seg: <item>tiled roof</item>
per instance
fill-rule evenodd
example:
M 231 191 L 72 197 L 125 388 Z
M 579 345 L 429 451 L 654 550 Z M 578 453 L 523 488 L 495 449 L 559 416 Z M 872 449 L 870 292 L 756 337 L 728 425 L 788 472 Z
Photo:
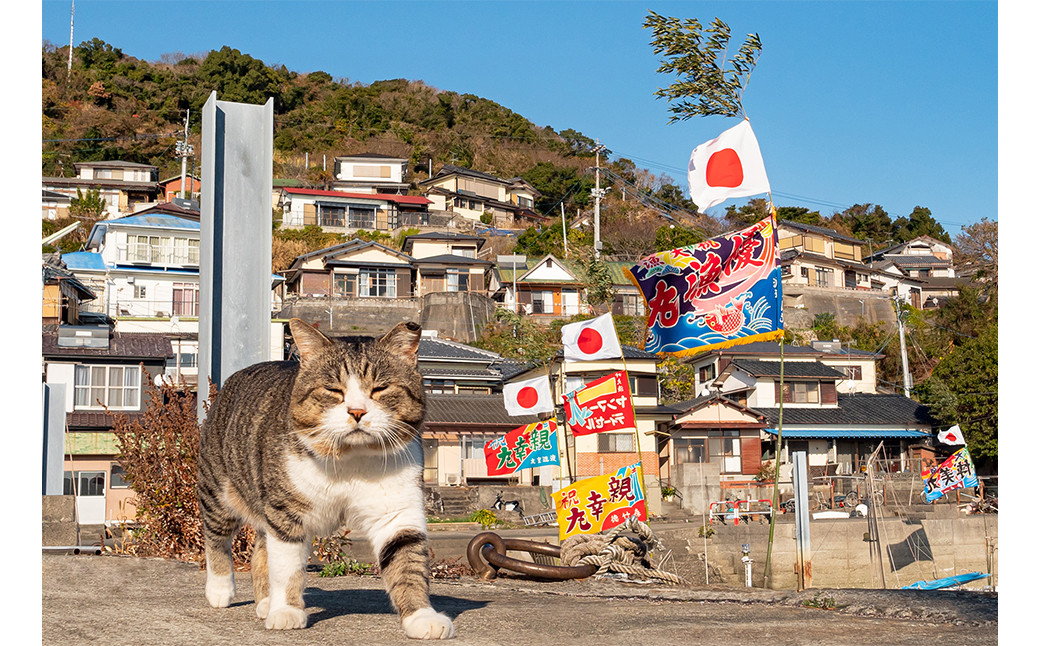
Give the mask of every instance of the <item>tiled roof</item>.
M 743 344 L 720 350 L 709 351 L 710 354 L 731 357 L 735 357 L 743 355 L 758 356 L 780 355 L 780 345 L 776 342 L 760 341 Z M 852 356 L 875 356 L 874 353 L 853 348 L 842 347 L 840 351 L 830 353 L 815 349 L 809 346 L 784 345 L 783 351 L 785 355 L 796 355 L 803 356 L 810 355 L 822 357 L 847 355 Z
M 435 359 L 466 360 L 487 363 L 502 360 L 501 356 L 496 353 L 453 341 L 432 337 L 422 337 L 419 344 L 418 355 L 420 361 L 427 359 Z
M 508 183 L 507 180 L 485 173 L 462 167 L 454 166 L 446 163 L 437 173 L 433 179 L 435 180 L 441 177 L 455 173 L 493 181 L 500 183 Z M 432 180 L 426 180 L 427 183 Z
M 144 417 L 144 412 L 134 411 L 117 411 L 110 413 L 103 411 L 71 411 L 66 414 L 66 423 L 71 430 L 84 428 L 107 429 L 113 428 L 117 417 L 124 416 L 131 422 L 139 421 Z
M 200 231 L 200 221 L 197 219 L 193 219 L 170 214 L 158 213 L 152 214 L 137 214 L 125 216 L 108 222 L 111 226 L 115 224 L 146 227 L 173 228 Z M 186 211 L 188 214 L 193 212 Z
M 829 378 L 844 379 L 844 374 L 817 361 L 786 361 L 782 363 L 778 361 L 765 361 L 740 358 L 732 361 L 730 365 L 741 368 L 753 376 L 760 377 L 780 377 L 782 365 L 785 378 Z
M 43 279 L 44 283 L 64 281 L 66 282 L 79 292 L 81 300 L 92 300 L 96 298 L 95 293 L 87 287 L 67 269 L 64 267 L 44 262 L 42 265 Z
M 939 423 L 931 415 L 927 407 L 913 400 L 900 395 L 876 394 L 849 394 L 838 394 L 838 408 L 811 408 L 787 406 L 783 410 L 783 422 L 785 426 L 810 425 L 847 425 L 894 426 L 902 428 L 921 425 L 934 426 Z M 779 419 L 779 408 L 756 408 L 755 410 L 766 415 L 767 422 L 775 426 Z
M 913 255 L 885 254 L 884 259 L 893 263 L 898 266 L 952 266 L 952 261 L 941 259 L 931 255 Z
M 334 159 L 382 159 L 406 161 L 406 159 L 395 156 L 376 153 L 361 153 L 350 155 L 338 156 Z
M 497 426 L 508 426 L 514 428 L 537 421 L 538 416 L 509 416 L 504 407 L 503 394 L 481 395 L 463 395 L 427 394 L 426 424 L 451 424 L 480 427 Z
M 56 332 L 45 332 L 42 337 L 42 356 L 47 357 L 87 357 L 121 359 L 165 359 L 175 356 L 169 338 L 161 334 L 153 333 L 110 333 L 109 348 L 59 347 L 57 342 L 58 336 Z
M 865 242 L 839 233 L 830 229 L 786 220 L 781 220 L 777 226 L 800 230 L 826 236 L 836 240 L 863 245 L 867 243 Z
M 158 167 L 152 165 L 118 160 L 112 160 L 110 161 L 95 161 L 74 163 L 74 167 L 104 167 L 127 168 L 148 168 L 158 170 Z
M 625 359 L 646 359 L 663 360 L 665 357 L 652 353 L 627 345 L 621 345 L 623 353 Z M 563 348 L 557 351 L 555 356 L 558 358 L 563 358 Z

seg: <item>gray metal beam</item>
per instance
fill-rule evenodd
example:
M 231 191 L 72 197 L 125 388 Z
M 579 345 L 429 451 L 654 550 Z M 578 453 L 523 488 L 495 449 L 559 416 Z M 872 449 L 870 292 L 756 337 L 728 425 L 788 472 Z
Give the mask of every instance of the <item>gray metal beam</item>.
M 219 387 L 227 377 L 239 369 L 269 359 L 270 334 L 272 209 L 271 202 L 273 139 L 273 98 L 262 106 L 220 101 L 212 92 L 203 109 L 202 132 L 202 171 L 199 340 L 199 420 L 203 419 L 208 379 Z
M 65 384 L 46 384 L 42 385 L 43 405 L 43 495 L 63 495 L 65 422 L 66 415 L 65 406 Z
M 799 591 L 811 587 L 812 574 L 810 530 L 810 519 L 808 505 L 808 482 L 807 451 L 794 451 L 792 457 L 793 467 L 792 476 L 794 492 L 795 508 L 796 571 Z

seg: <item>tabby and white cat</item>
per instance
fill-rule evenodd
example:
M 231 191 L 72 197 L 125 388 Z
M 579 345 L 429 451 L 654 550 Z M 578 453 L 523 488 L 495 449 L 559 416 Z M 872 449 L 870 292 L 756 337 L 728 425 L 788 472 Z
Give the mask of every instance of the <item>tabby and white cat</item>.
M 418 430 L 425 414 L 425 397 L 416 362 L 421 326 L 402 322 L 377 341 L 369 338 L 330 339 L 297 318 L 289 324 L 301 358 L 299 362 L 262 362 L 230 376 L 217 396 L 202 429 L 199 462 L 198 495 L 205 535 L 207 576 L 205 596 L 212 607 L 228 607 L 235 593 L 230 542 L 244 521 L 258 531 L 251 563 L 257 614 L 269 629 L 304 628 L 307 622 L 303 599 L 305 572 L 313 536 L 327 535 L 344 525 L 364 534 L 372 545 L 391 601 L 400 616 L 405 634 L 410 638 L 447 639 L 455 636 L 451 618 L 434 611 L 429 602 L 428 548 L 421 482 L 422 458 Z

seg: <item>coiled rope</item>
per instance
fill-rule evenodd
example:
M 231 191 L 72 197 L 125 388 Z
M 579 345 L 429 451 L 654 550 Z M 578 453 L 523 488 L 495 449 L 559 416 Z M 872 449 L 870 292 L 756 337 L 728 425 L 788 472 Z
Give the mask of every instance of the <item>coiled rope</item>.
M 675 574 L 657 569 L 650 561 L 649 554 L 653 549 L 663 549 L 663 544 L 656 538 L 648 525 L 631 515 L 625 522 L 614 528 L 606 536 L 590 535 L 578 535 L 565 540 L 561 545 L 560 563 L 565 566 L 593 565 L 599 567 L 594 576 L 601 577 L 613 572 L 623 574 L 634 579 L 653 579 L 676 585 L 685 585 L 685 581 Z M 635 539 L 621 534 L 626 530 L 637 534 Z

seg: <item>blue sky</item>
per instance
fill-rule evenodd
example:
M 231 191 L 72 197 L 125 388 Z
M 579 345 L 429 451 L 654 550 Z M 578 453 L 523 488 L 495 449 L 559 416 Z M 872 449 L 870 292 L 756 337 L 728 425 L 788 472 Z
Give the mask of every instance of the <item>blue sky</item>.
M 135 57 L 156 62 L 163 53 L 203 53 L 228 45 L 267 63 L 302 73 L 318 70 L 364 84 L 393 77 L 420 80 L 439 89 L 479 95 L 509 108 L 541 126 L 576 129 L 657 174 L 665 173 L 685 188 L 685 169 L 691 149 L 736 123 L 734 119 L 699 118 L 668 125 L 668 104 L 652 95 L 672 80 L 655 72 L 659 63 L 649 44 L 651 33 L 641 27 L 648 8 L 661 14 L 710 22 L 716 15 L 730 25 L 736 47 L 748 32 L 758 32 L 764 49 L 743 102 L 760 143 L 776 204 L 814 208 L 827 215 L 857 203 L 880 204 L 893 218 L 906 215 L 917 205 L 928 207 L 951 235 L 983 217 L 997 219 L 997 3 L 960 1 L 710 2 L 452 2 L 124 1 L 79 0 L 75 9 L 75 43 L 97 37 Z M 42 38 L 58 46 L 68 43 L 71 0 L 45 0 L 42 4 Z M 747 200 L 741 198 L 713 208 L 713 214 Z

